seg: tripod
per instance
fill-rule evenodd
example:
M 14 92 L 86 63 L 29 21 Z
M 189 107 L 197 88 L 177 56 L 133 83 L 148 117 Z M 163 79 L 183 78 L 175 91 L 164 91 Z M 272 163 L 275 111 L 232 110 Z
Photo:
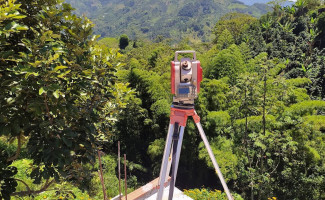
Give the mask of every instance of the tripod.
M 229 200 L 233 200 L 229 190 L 221 172 L 212 151 L 203 129 L 200 122 L 200 118 L 197 114 L 195 110 L 193 105 L 189 106 L 183 106 L 179 107 L 176 105 L 172 105 L 171 107 L 170 122 L 166 141 L 162 163 L 160 172 L 159 181 L 159 190 L 157 196 L 157 200 L 162 200 L 164 189 L 164 185 L 169 175 L 170 167 L 172 167 L 169 195 L 169 200 L 172 200 L 173 196 L 176 179 L 177 172 L 181 150 L 182 142 L 188 116 L 192 116 L 201 136 L 217 174 L 218 175 L 228 199 Z M 168 156 L 172 153 L 172 159 Z

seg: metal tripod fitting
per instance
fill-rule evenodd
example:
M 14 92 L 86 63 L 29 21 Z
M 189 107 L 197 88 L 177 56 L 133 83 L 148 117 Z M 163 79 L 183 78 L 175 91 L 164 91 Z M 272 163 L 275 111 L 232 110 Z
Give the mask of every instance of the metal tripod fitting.
M 188 116 L 192 116 L 207 150 L 214 167 L 225 191 L 227 195 L 228 200 L 233 200 L 233 199 L 225 181 L 218 165 L 206 136 L 200 122 L 200 118 L 197 114 L 194 108 L 176 108 L 172 106 L 171 108 L 170 123 L 167 136 L 163 158 L 160 172 L 159 183 L 159 188 L 157 196 L 157 200 L 162 200 L 163 196 L 164 188 L 168 175 L 170 166 L 168 163 L 169 156 L 172 151 L 172 169 L 169 196 L 168 200 L 172 200 L 176 179 L 182 143 L 186 123 Z

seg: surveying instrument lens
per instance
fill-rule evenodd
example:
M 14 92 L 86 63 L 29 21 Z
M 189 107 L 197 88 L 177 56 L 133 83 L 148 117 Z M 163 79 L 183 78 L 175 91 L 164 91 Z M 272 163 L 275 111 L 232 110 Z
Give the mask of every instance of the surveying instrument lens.
M 187 118 L 191 115 L 196 125 L 218 176 L 227 195 L 228 200 L 232 200 L 233 199 L 221 172 L 210 146 L 200 122 L 200 118 L 197 114 L 194 108 L 194 101 L 197 97 L 200 90 L 200 83 L 202 80 L 202 69 L 199 60 L 196 59 L 196 51 L 176 51 L 174 61 L 171 62 L 171 91 L 174 95 L 170 115 L 170 122 L 165 146 L 163 158 L 160 171 L 159 182 L 159 188 L 157 196 L 157 200 L 162 200 L 164 191 L 164 187 L 170 176 L 170 184 L 168 199 L 172 200 L 176 179 L 176 178 L 184 132 L 186 126 Z M 182 58 L 179 62 L 178 58 L 178 54 L 192 54 L 192 58 Z

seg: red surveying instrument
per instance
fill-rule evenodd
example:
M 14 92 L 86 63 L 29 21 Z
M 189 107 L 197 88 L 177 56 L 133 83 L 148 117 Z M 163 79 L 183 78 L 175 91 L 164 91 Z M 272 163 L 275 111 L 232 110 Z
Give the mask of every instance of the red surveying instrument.
M 159 179 L 159 190 L 157 196 L 157 200 L 162 200 L 164 190 L 164 186 L 170 173 L 172 167 L 169 194 L 168 200 L 172 200 L 174 191 L 175 184 L 181 149 L 182 142 L 188 116 L 192 116 L 207 150 L 217 174 L 220 180 L 229 200 L 233 199 L 217 163 L 203 129 L 200 122 L 200 118 L 197 114 L 194 108 L 194 102 L 200 90 L 200 83 L 202 80 L 202 69 L 200 65 L 200 61 L 196 60 L 196 55 L 195 51 L 175 51 L 175 60 L 171 62 L 171 90 L 173 95 L 174 93 L 173 102 L 171 107 L 170 122 L 163 157 Z M 192 54 L 192 58 L 182 58 L 179 62 L 178 58 L 178 54 Z

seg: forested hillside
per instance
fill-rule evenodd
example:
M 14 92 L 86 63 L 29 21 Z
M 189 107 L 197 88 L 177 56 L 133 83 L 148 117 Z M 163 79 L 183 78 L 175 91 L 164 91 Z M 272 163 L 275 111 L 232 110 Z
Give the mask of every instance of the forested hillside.
M 253 5 L 255 3 L 263 3 L 265 4 L 271 1 L 269 0 L 239 0 L 242 2 L 248 5 Z
M 144 0 L 141 1 L 129 0 L 65 0 L 76 8 L 76 12 L 80 15 L 84 14 L 90 18 L 96 25 L 94 29 L 96 34 L 100 34 L 103 37 L 116 37 L 122 34 L 126 34 L 133 39 L 145 38 L 154 39 L 159 35 L 167 38 L 171 38 L 175 41 L 179 41 L 184 38 L 188 37 L 192 40 L 200 40 L 207 41 L 211 40 L 211 30 L 219 18 L 230 11 L 234 12 L 249 13 L 256 17 L 266 13 L 268 7 L 264 4 L 257 4 L 250 6 L 245 5 L 239 1 L 233 0 L 206 0 L 202 1 L 196 0 Z
M 75 15 L 71 6 L 59 0 L 6 0 L 0 6 L 0 199 L 104 199 L 102 181 L 108 197 L 118 195 L 117 144 L 121 141 L 121 153 L 127 156 L 127 183 L 129 192 L 153 179 L 158 177 L 169 120 L 170 105 L 172 100 L 170 92 L 170 63 L 176 50 L 195 50 L 203 68 L 204 76 L 196 106 L 202 124 L 227 183 L 236 200 L 246 199 L 255 200 L 314 200 L 325 199 L 325 22 L 325 6 L 323 0 L 299 0 L 293 6 L 283 7 L 274 2 L 272 11 L 258 18 L 242 13 L 229 13 L 222 16 L 213 26 L 213 41 L 203 43 L 186 38 L 175 44 L 170 39 L 158 37 L 154 41 L 130 39 L 126 34 L 116 38 L 100 38 L 92 33 L 94 24 L 87 18 Z M 176 185 L 194 199 L 227 199 L 193 122 L 189 120 L 185 132 Z M 99 157 L 103 168 L 103 180 L 100 175 Z M 121 184 L 124 192 L 124 180 Z
M 296 3 L 296 0 L 282 0 L 278 1 L 264 0 L 238 0 L 248 5 L 252 5 L 258 3 L 269 4 L 273 4 L 271 3 L 276 2 L 280 3 L 280 5 L 284 6 L 288 6 L 292 5 L 295 1 Z

